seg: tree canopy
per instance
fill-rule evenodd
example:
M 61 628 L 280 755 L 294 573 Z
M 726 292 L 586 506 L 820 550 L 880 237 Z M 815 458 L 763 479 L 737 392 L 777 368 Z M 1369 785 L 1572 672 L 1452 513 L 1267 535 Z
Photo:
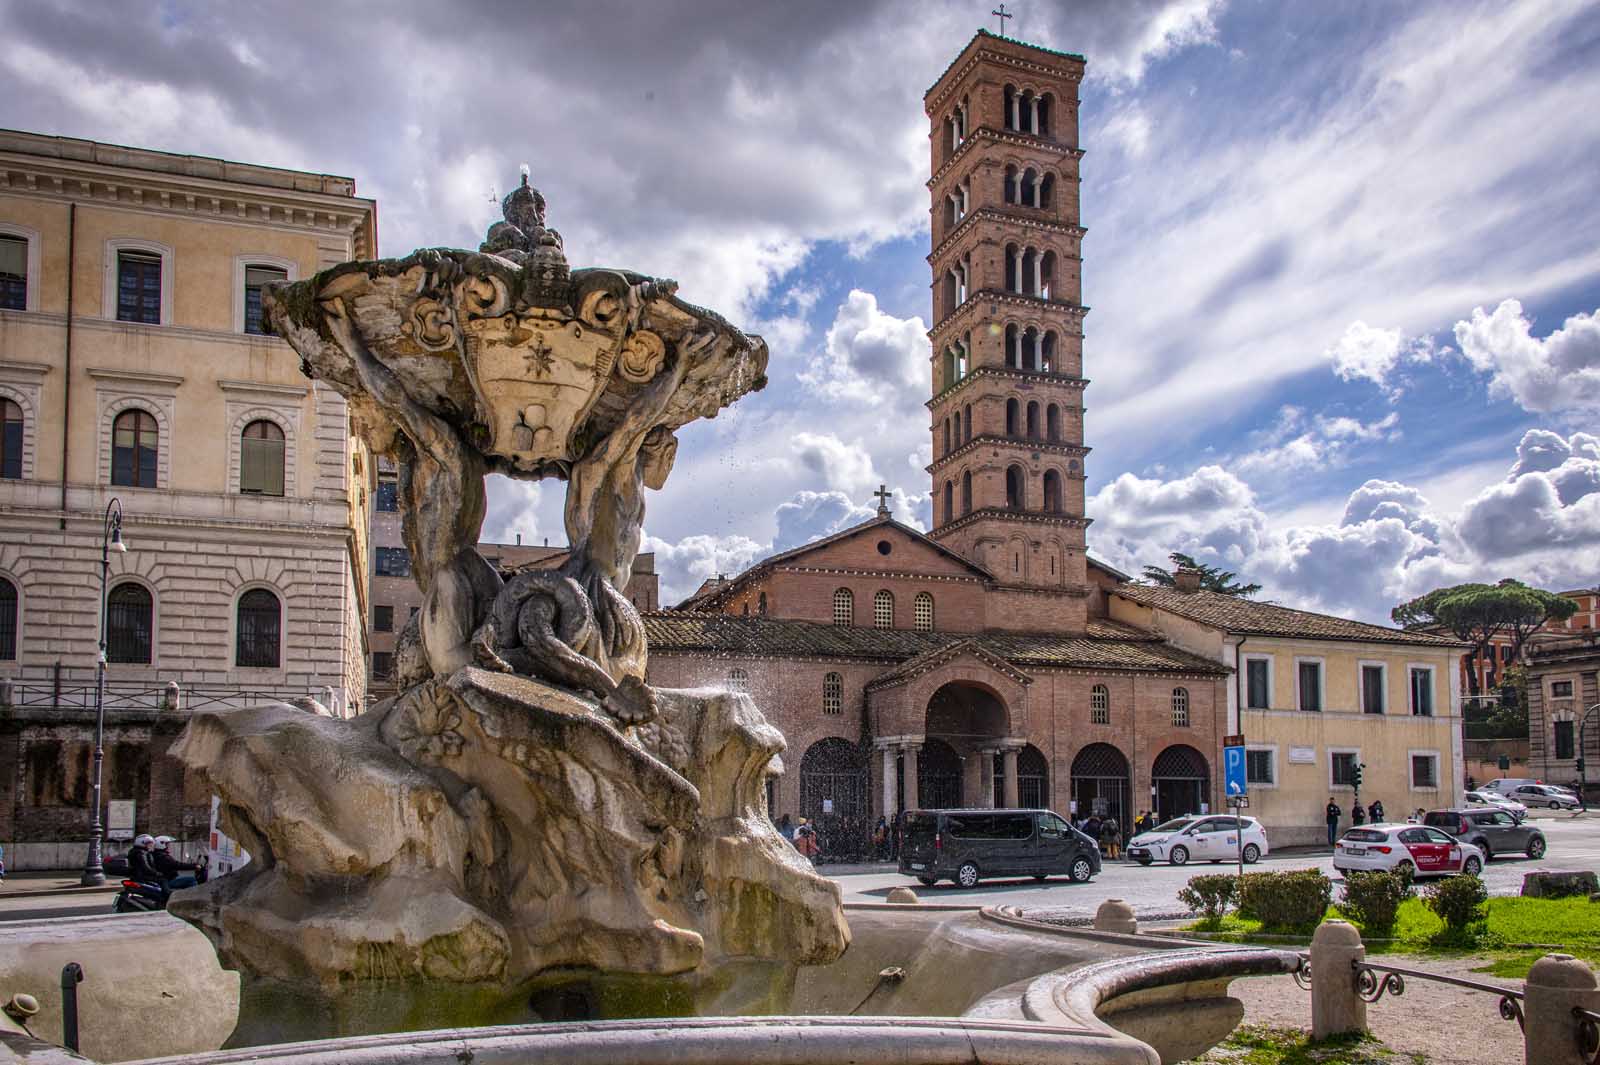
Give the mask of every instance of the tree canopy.
M 1168 557 L 1175 567 L 1171 572 L 1158 566 L 1148 565 L 1143 567 L 1143 579 L 1160 586 L 1172 587 L 1176 584 L 1175 573 L 1176 569 L 1192 569 L 1200 572 L 1200 585 L 1202 589 L 1239 597 L 1249 597 L 1260 591 L 1262 586 L 1257 583 L 1244 584 L 1236 581 L 1236 574 L 1200 563 L 1189 555 L 1179 552 L 1173 552 Z
M 1471 657 L 1481 654 L 1497 635 L 1511 638 L 1511 658 L 1517 657 L 1526 638 L 1550 621 L 1568 618 L 1578 609 L 1575 602 L 1557 594 L 1533 588 L 1509 578 L 1494 584 L 1470 583 L 1440 588 L 1398 605 L 1391 612 L 1392 620 L 1407 628 L 1442 627 L 1461 640 L 1472 645 Z M 1476 669 L 1467 669 L 1470 693 L 1477 696 L 1480 687 Z

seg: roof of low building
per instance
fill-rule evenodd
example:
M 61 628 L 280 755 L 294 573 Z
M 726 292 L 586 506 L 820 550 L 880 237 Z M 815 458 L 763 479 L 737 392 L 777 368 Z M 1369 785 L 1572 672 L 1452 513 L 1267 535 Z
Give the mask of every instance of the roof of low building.
M 1161 586 L 1129 584 L 1112 589 L 1111 594 L 1182 617 L 1239 634 L 1303 639 L 1372 642 L 1452 648 L 1466 646 L 1459 641 L 1416 630 L 1392 628 L 1252 600 L 1207 590 L 1188 592 Z
M 1008 632 L 954 633 L 844 626 L 792 619 L 678 611 L 644 612 L 643 617 L 650 648 L 657 652 L 783 658 L 848 658 L 901 663 L 954 644 L 971 642 L 1014 666 L 1226 675 L 1230 670 L 1216 662 L 1175 648 L 1153 633 L 1105 621 L 1091 620 L 1084 634 Z

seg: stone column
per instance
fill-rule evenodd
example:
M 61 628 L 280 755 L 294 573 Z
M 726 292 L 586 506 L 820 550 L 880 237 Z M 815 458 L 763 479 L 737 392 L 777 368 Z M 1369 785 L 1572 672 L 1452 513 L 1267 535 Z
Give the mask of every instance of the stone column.
M 1367 1031 L 1367 1004 L 1358 994 L 1352 962 L 1364 961 L 1364 947 L 1354 926 L 1345 921 L 1329 920 L 1319 926 L 1313 936 L 1310 948 L 1310 961 L 1312 973 L 1312 1022 L 1314 1039 L 1320 1040 L 1339 1034 Z
M 979 750 L 980 768 L 979 790 L 978 801 L 972 805 L 982 808 L 992 808 L 994 804 L 994 756 L 996 752 L 993 748 L 984 748 Z
M 894 747 L 885 746 L 881 748 L 883 777 L 882 784 L 882 813 L 892 823 L 898 812 L 896 785 L 897 751 Z
M 920 806 L 918 791 L 918 765 L 920 745 L 908 745 L 903 748 L 904 769 L 905 809 L 916 809 Z
M 1019 791 L 1017 775 L 1018 769 L 1018 747 L 1006 747 L 1003 751 L 1003 774 L 1004 805 L 1008 808 L 1016 808 L 1019 804 Z
M 1525 984 L 1524 1017 L 1525 1062 L 1546 1065 L 1578 1065 L 1587 1061 L 1578 1044 L 1578 1022 L 1571 1011 L 1576 1007 L 1600 1011 L 1600 990 L 1596 990 L 1596 979 L 1587 964 L 1567 954 L 1550 954 L 1536 961 L 1531 968 Z

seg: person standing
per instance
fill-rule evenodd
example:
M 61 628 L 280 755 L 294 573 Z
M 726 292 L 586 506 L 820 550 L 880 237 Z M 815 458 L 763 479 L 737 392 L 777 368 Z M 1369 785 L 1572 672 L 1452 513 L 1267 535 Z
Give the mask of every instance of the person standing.
M 1330 796 L 1325 812 L 1326 816 L 1328 843 L 1330 847 L 1335 843 L 1338 832 L 1338 826 L 1341 815 L 1341 810 L 1334 798 Z
M 1368 808 L 1369 821 L 1374 824 L 1383 823 L 1385 814 L 1383 805 L 1380 800 L 1374 799 Z
M 1116 860 L 1120 857 L 1121 835 L 1120 825 L 1117 819 L 1108 817 L 1102 822 L 1101 839 L 1107 857 L 1112 860 Z
M 1352 826 L 1360 826 L 1364 824 L 1366 819 L 1366 815 L 1364 807 L 1357 801 L 1352 803 L 1351 814 Z

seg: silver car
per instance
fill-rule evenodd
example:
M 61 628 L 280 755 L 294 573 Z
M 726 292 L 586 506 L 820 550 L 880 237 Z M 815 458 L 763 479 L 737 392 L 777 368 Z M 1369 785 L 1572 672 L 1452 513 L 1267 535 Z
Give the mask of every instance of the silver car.
M 1543 858 L 1547 847 L 1545 836 L 1536 826 L 1502 810 L 1475 808 L 1430 811 L 1426 814 L 1423 823 L 1477 847 L 1482 852 L 1485 863 L 1497 855 L 1524 854 L 1533 859 Z

